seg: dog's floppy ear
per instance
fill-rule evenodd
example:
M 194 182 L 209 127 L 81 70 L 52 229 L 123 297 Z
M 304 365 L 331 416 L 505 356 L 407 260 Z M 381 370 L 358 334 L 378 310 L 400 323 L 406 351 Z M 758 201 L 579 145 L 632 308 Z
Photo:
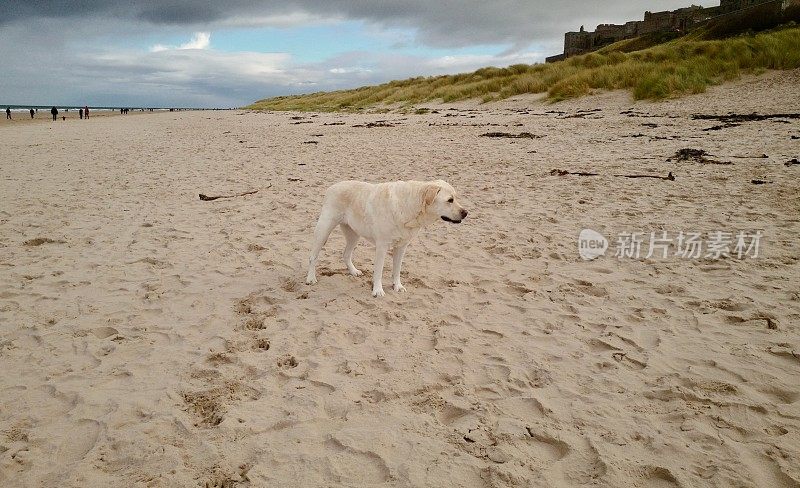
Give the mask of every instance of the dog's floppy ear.
M 427 185 L 423 193 L 423 209 L 426 208 L 433 203 L 434 200 L 441 188 L 439 185 L 429 184 L 431 185 Z
M 430 183 L 422 186 L 420 193 L 417 194 L 421 196 L 419 203 L 419 207 L 414 206 L 413 214 L 410 217 L 409 221 L 405 223 L 405 226 L 410 228 L 417 227 L 423 224 L 428 207 L 432 204 L 441 188 L 439 185 Z

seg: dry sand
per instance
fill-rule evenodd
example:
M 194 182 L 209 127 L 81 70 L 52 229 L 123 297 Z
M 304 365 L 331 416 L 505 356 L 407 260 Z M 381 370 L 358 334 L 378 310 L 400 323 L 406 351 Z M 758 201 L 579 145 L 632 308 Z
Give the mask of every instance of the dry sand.
M 699 95 L 662 103 L 635 103 L 619 92 L 550 106 L 523 97 L 495 105 L 447 104 L 426 115 L 364 115 L 227 112 L 192 112 L 92 119 L 83 123 L 3 125 L 0 133 L 0 486 L 89 486 L 556 486 L 800 487 L 800 252 L 800 166 L 783 165 L 800 153 L 800 120 L 777 118 L 706 131 L 719 121 L 691 119 L 691 113 L 800 113 L 800 71 L 744 79 Z M 340 258 L 344 239 L 337 230 L 321 255 L 319 284 L 303 284 L 309 240 L 325 187 L 342 179 L 388 180 L 446 178 L 461 192 L 471 216 L 460 226 L 443 223 L 426 229 L 410 247 L 403 267 L 407 293 L 372 299 L 369 272 L 359 278 L 347 276 Z M 577 234 L 587 226 L 613 239 L 619 232 L 763 231 L 759 259 L 619 259 L 610 254 L 588 263 L 578 257 Z M 666 160 L 681 148 L 701 148 L 730 166 Z M 202 202 L 197 193 L 224 194 L 258 189 L 256 195 Z M 373 249 L 362 242 L 355 252 L 356 266 L 369 270 Z M 621 178 L 612 174 L 666 174 L 672 171 L 676 181 Z M 534 134 L 534 140 L 479 137 L 488 131 Z M 552 169 L 600 173 L 593 177 L 550 175 Z M 387 119 L 394 127 L 354 127 Z

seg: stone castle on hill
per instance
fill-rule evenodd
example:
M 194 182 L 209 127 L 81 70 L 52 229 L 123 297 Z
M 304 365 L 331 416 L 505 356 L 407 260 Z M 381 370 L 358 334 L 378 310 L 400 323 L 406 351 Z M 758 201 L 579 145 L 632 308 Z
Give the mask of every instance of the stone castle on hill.
M 572 56 L 591 52 L 618 41 L 651 34 L 681 34 L 693 27 L 715 19 L 742 16 L 743 19 L 751 15 L 760 16 L 777 14 L 780 19 L 789 8 L 797 10 L 800 0 L 721 0 L 720 6 L 707 8 L 693 5 L 673 11 L 655 12 L 646 11 L 642 21 L 631 21 L 624 24 L 599 24 L 594 32 L 585 31 L 583 25 L 578 32 L 569 32 L 565 33 L 564 54 L 548 57 L 547 62 L 558 61 Z

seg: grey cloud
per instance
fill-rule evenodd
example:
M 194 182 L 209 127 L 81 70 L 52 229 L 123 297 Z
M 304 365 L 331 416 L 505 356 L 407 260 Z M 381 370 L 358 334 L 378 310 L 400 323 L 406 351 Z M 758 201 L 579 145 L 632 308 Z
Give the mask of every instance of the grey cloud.
M 224 18 L 223 12 L 219 10 L 216 6 L 209 6 L 201 10 L 190 4 L 168 4 L 164 5 L 150 6 L 142 9 L 138 13 L 138 18 L 156 24 L 190 24 L 208 22 L 219 20 Z
M 213 0 L 120 1 L 116 0 L 0 0 L 0 95 L 5 103 L 32 103 L 188 106 L 240 106 L 266 96 L 354 87 L 418 75 L 430 75 L 472 70 L 484 66 L 538 61 L 560 50 L 564 31 L 577 29 L 582 23 L 589 29 L 602 22 L 617 22 L 641 18 L 646 7 L 652 10 L 677 8 L 693 2 L 680 0 L 653 0 L 649 2 L 566 0 L 557 3 L 540 0 L 411 0 L 403 2 L 386 0 L 228 0 L 224 2 Z M 212 31 L 219 29 L 265 25 L 284 27 L 339 20 L 356 20 L 384 29 L 410 29 L 411 33 L 401 30 L 396 41 L 408 45 L 420 43 L 435 47 L 457 47 L 481 44 L 505 44 L 509 49 L 495 56 L 454 56 L 443 60 L 390 53 L 345 53 L 319 63 L 297 63 L 286 53 L 285 57 L 248 53 L 228 53 L 211 50 L 147 52 L 148 39 L 179 33 L 188 41 L 192 31 Z M 703 0 L 702 5 L 714 5 L 719 2 Z M 540 52 L 529 53 L 532 45 Z
M 453 47 L 478 44 L 506 43 L 519 46 L 561 35 L 566 29 L 576 29 L 581 23 L 592 29 L 596 23 L 640 19 L 645 9 L 656 10 L 678 8 L 693 2 L 682 0 L 655 0 L 648 2 L 632 2 L 628 0 L 567 0 L 556 2 L 541 0 L 410 0 L 401 2 L 393 0 L 335 0 L 325 1 L 303 0 L 229 0 L 225 2 L 214 0 L 148 0 L 135 2 L 115 0 L 37 1 L 12 0 L 0 3 L 0 23 L 22 22 L 45 17 L 56 18 L 103 17 L 158 24 L 190 26 L 224 24 L 234 19 L 303 13 L 317 18 L 334 17 L 365 21 L 383 26 L 411 28 L 418 31 L 418 41 L 435 47 Z M 707 0 L 699 2 L 707 6 L 719 3 Z

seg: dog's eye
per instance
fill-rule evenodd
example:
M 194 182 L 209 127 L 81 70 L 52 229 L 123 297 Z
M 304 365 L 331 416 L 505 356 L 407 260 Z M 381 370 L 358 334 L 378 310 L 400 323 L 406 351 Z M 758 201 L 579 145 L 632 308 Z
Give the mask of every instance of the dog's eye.
M 452 203 L 454 202 L 454 198 L 452 197 L 448 199 L 447 202 L 448 203 Z

